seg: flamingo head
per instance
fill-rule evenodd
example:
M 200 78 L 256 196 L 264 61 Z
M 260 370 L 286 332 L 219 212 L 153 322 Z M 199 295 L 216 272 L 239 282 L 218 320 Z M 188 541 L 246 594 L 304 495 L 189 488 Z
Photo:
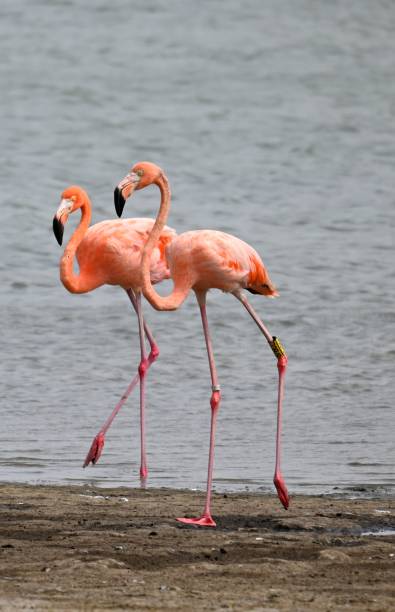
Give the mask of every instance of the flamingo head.
M 61 196 L 61 201 L 57 211 L 53 219 L 53 231 L 60 246 L 63 239 L 64 226 L 67 221 L 69 215 L 82 207 L 88 196 L 84 190 L 77 186 L 71 186 L 64 190 Z
M 140 189 L 157 182 L 159 178 L 163 175 L 162 169 L 156 165 L 150 162 L 139 162 L 134 165 L 130 171 L 120 182 L 114 190 L 114 202 L 116 211 L 119 217 L 121 217 L 126 200 L 126 199 L 132 195 L 133 191 Z

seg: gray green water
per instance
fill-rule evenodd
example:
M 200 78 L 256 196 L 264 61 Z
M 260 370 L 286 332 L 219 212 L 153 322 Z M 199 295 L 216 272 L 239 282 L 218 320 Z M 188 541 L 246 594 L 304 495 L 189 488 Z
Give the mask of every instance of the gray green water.
M 121 289 L 106 287 L 84 296 L 69 295 L 58 280 L 59 249 L 50 227 L 62 190 L 71 183 L 82 184 L 93 198 L 94 222 L 113 217 L 112 189 L 136 160 L 149 159 L 163 166 L 172 184 L 173 202 L 169 223 L 179 231 L 207 227 L 234 233 L 258 249 L 282 295 L 278 300 L 250 298 L 273 334 L 280 336 L 290 356 L 285 402 L 283 469 L 291 491 L 308 492 L 389 492 L 394 489 L 394 383 L 395 89 L 395 7 L 392 2 L 233 0 L 208 2 L 99 0 L 3 0 L 0 9 L 1 146 L 0 288 L 2 360 L 0 481 L 91 483 L 106 485 L 138 485 L 138 394 L 131 398 L 108 436 L 104 456 L 95 468 L 83 471 L 81 464 L 92 438 L 134 374 L 139 358 L 137 322 Z M 215 474 L 216 488 L 270 490 L 274 461 L 276 363 L 262 338 L 236 299 L 213 291 L 207 304 L 224 399 L 219 418 Z M 149 486 L 204 487 L 208 445 L 210 380 L 198 310 L 192 295 L 178 313 L 156 313 L 145 303 L 145 312 L 161 348 L 161 358 L 150 371 L 148 387 Z M 159 195 L 154 189 L 138 194 L 126 205 L 129 216 L 155 216 Z M 75 226 L 76 218 L 67 227 L 66 239 Z

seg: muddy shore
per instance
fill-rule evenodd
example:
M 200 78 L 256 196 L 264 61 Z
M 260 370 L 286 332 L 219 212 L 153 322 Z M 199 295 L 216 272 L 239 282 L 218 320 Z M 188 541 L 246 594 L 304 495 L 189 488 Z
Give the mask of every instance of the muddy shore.
M 393 500 L 347 500 L 330 497 L 294 496 L 289 511 L 284 511 L 275 496 L 250 494 L 214 494 L 213 505 L 217 528 L 199 528 L 179 524 L 173 518 L 177 516 L 194 516 L 202 509 L 204 495 L 190 491 L 123 489 L 97 489 L 82 487 L 7 485 L 0 485 L 0 610 L 71 610 L 75 611 L 138 610 L 240 610 L 273 612 L 277 610 L 306 611 L 348 610 L 387 611 L 395 609 L 395 525 Z

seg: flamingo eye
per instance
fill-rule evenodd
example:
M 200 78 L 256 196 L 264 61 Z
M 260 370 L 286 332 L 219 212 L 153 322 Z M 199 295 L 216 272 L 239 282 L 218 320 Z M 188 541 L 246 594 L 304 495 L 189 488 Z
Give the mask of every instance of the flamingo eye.
M 74 195 L 70 198 L 74 203 L 76 201 L 77 197 Z
M 142 177 L 144 173 L 144 170 L 142 169 L 138 169 L 136 172 L 136 174 L 140 177 Z

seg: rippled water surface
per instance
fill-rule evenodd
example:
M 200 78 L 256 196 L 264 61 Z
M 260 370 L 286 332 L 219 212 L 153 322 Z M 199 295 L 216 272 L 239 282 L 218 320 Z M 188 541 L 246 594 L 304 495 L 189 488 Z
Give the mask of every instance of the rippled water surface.
M 394 486 L 394 325 L 395 79 L 395 7 L 392 2 L 285 1 L 261 0 L 200 2 L 166 1 L 3 0 L 0 9 L 1 83 L 1 328 L 2 360 L 0 481 L 87 483 L 137 486 L 139 461 L 138 394 L 133 394 L 109 433 L 100 464 L 84 471 L 80 466 L 93 437 L 134 374 L 140 358 L 136 320 L 123 290 L 107 286 L 85 295 L 70 295 L 59 282 L 58 263 L 61 252 L 50 227 L 62 190 L 72 182 L 84 186 L 92 197 L 94 222 L 113 217 L 112 189 L 136 160 L 149 159 L 163 166 L 171 181 L 173 198 L 169 223 L 179 231 L 208 227 L 236 234 L 259 250 L 282 296 L 276 301 L 251 295 L 251 301 L 271 331 L 280 337 L 289 354 L 283 434 L 283 469 L 291 492 L 354 491 L 390 492 Z M 215 477 L 216 489 L 272 490 L 277 365 L 266 343 L 237 300 L 217 291 L 209 294 L 208 311 L 223 396 L 218 426 Z M 178 312 L 157 313 L 145 302 L 144 309 L 162 352 L 149 374 L 148 393 L 149 486 L 204 487 L 208 446 L 210 379 L 197 304 L 192 295 Z M 151 187 L 126 203 L 129 216 L 155 216 L 160 195 Z M 76 226 L 76 217 L 66 226 L 66 240 Z

